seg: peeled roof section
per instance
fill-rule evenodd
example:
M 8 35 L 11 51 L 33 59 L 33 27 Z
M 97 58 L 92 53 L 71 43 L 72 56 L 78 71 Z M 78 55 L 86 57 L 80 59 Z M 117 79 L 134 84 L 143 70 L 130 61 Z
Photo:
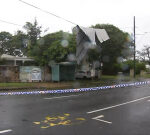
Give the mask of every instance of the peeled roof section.
M 80 27 L 83 32 L 87 35 L 92 43 L 96 44 L 95 41 L 96 43 L 95 38 L 95 34 L 96 34 L 98 39 L 101 43 L 109 39 L 109 37 L 105 29 L 98 29 L 90 28 Z
M 109 38 L 109 37 L 105 29 L 95 29 L 96 33 L 96 34 L 98 38 L 101 43 L 104 41 L 108 40 Z
M 89 28 L 81 27 L 77 25 L 77 26 L 73 28 L 73 33 L 76 34 L 76 39 L 77 43 L 76 50 L 76 56 L 77 64 L 80 64 L 81 62 L 85 57 L 88 51 L 88 49 L 95 47 L 97 44 L 96 40 L 97 41 L 98 39 L 100 43 L 102 43 L 107 40 L 109 39 L 109 37 L 105 29 L 101 29 Z

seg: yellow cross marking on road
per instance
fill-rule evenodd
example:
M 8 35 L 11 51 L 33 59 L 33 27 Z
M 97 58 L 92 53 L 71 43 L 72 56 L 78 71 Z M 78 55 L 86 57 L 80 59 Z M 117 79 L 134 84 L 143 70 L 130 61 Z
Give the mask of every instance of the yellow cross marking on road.
M 67 119 L 65 118 L 67 117 L 58 116 L 58 119 L 63 120 Z
M 87 119 L 83 118 L 79 118 L 81 117 L 73 119 L 68 119 L 70 118 L 70 114 L 69 113 L 65 113 L 65 114 L 53 117 L 48 116 L 46 117 L 45 118 L 43 121 L 37 122 L 39 121 L 33 122 L 35 125 L 40 125 L 42 129 L 45 129 L 50 127 L 59 126 L 65 126 L 75 124 L 81 124 L 83 120 L 84 121 Z
M 55 117 L 46 117 L 45 119 L 49 121 L 55 121 L 59 118 Z
M 58 124 L 52 123 L 48 124 L 51 126 L 56 126 Z
M 57 124 L 59 125 L 70 125 L 71 124 L 71 120 L 66 120 L 68 121 L 62 121 Z

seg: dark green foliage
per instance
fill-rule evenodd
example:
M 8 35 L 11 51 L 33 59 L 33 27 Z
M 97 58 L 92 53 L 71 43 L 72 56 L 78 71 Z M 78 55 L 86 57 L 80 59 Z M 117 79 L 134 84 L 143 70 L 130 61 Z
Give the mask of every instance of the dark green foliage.
M 23 27 L 26 29 L 28 38 L 30 41 L 30 46 L 28 47 L 32 48 L 32 47 L 37 45 L 37 41 L 40 37 L 41 31 L 41 26 L 38 26 L 38 25 L 36 18 L 33 24 L 30 22 L 26 22 L 26 25 Z
M 33 61 L 25 61 L 23 65 L 24 66 L 38 66 L 39 64 L 37 62 Z
M 91 49 L 89 50 L 88 51 L 88 61 L 91 63 L 94 61 L 101 59 L 98 57 L 100 56 L 100 52 L 96 49 Z
M 0 54 L 3 55 L 1 54 L 6 54 L 14 56 L 22 56 L 27 54 L 27 43 L 24 42 L 27 41 L 27 35 L 25 34 L 21 31 L 17 31 L 17 32 L 14 36 L 7 32 L 1 32 L 0 35 Z
M 5 65 L 6 60 L 4 59 L 0 59 L 0 65 Z
M 110 38 L 110 39 L 106 41 L 101 44 L 100 45 L 101 51 L 100 49 L 99 55 L 97 55 L 100 59 L 101 62 L 103 62 L 103 74 L 111 75 L 112 74 L 116 74 L 120 69 L 119 65 L 117 64 L 118 62 L 118 58 L 122 58 L 123 59 L 127 58 L 130 54 L 129 55 L 130 45 L 131 45 L 128 40 L 128 33 L 126 33 L 122 31 L 118 28 L 112 25 L 106 24 L 98 24 L 94 26 L 91 27 L 96 28 L 105 29 L 107 32 Z
M 126 61 L 121 64 L 122 70 L 124 73 L 129 73 L 131 68 L 132 70 L 134 66 L 134 64 L 133 60 L 129 60 L 127 61 Z M 137 61 L 136 62 L 136 74 L 140 74 L 141 69 L 142 70 L 146 70 L 146 68 L 145 63 Z M 124 68 L 125 67 L 127 68 Z
M 28 40 L 28 36 L 24 33 L 21 31 L 17 31 L 17 32 L 12 38 L 11 44 L 15 47 L 14 55 L 17 56 L 24 56 L 22 55 L 27 56 L 27 53 L 28 49 L 27 51 Z
M 12 45 L 11 43 L 12 39 L 12 35 L 8 32 L 7 32 L 3 31 L 5 32 L 0 32 L 0 55 L 4 54 L 8 54 L 13 55 L 14 49 L 15 49 Z
M 50 62 L 55 62 L 57 63 L 65 61 L 69 60 L 68 59 L 68 55 L 71 54 L 75 54 L 76 44 L 75 40 L 75 36 L 71 34 L 62 31 L 58 31 L 60 32 L 53 33 L 46 35 L 38 40 L 37 45 L 38 46 L 34 46 L 32 50 L 32 54 L 36 61 L 41 65 L 48 65 L 52 63 Z M 63 42 L 66 42 L 67 45 L 66 46 L 64 45 L 63 47 Z
M 102 67 L 103 71 L 103 74 L 108 75 L 115 75 L 119 72 L 122 71 L 121 66 L 119 63 L 112 63 L 112 65 L 108 64 L 104 64 L 103 69 Z

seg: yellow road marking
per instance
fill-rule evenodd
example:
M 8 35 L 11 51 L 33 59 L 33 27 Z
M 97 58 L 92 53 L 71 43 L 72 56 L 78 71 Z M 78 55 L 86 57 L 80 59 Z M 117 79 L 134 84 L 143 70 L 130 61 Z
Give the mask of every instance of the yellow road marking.
M 85 118 L 81 118 L 81 117 L 70 120 L 69 119 L 70 114 L 69 113 L 65 113 L 65 114 L 62 115 L 64 116 L 58 116 L 52 117 L 48 116 L 44 118 L 46 119 L 40 122 L 32 122 L 37 125 L 41 125 L 41 128 L 44 129 L 55 126 L 63 125 L 61 126 L 71 125 L 75 123 L 79 123 L 77 124 L 83 123 L 81 122 L 87 120 Z
M 76 118 L 76 120 L 84 121 L 86 119 L 84 118 Z
M 58 125 L 70 125 L 71 124 L 71 120 L 66 120 L 68 121 L 63 121 L 58 123 Z
M 55 121 L 59 118 L 55 117 L 46 117 L 45 119 L 49 121 Z
M 49 128 L 49 126 L 43 126 L 40 128 L 44 129 Z
M 39 122 L 33 122 L 34 124 L 39 125 L 41 123 Z
M 52 123 L 48 124 L 51 126 L 56 126 L 58 124 Z
M 70 114 L 65 113 L 64 115 L 66 116 L 70 116 Z
M 65 118 L 67 117 L 59 116 L 58 115 L 58 119 L 63 120 L 67 119 Z
M 44 123 L 48 123 L 48 120 L 43 120 L 45 121 L 41 121 Z

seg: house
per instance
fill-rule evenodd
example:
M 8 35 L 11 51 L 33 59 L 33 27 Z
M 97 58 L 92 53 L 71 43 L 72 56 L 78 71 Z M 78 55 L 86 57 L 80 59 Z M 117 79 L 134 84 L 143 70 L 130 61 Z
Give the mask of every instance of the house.
M 89 49 L 94 49 L 92 48 L 100 49 L 102 45 L 102 43 L 110 39 L 108 34 L 105 29 L 88 28 L 77 26 L 73 28 L 73 33 L 77 34 L 76 35 L 77 46 L 76 47 L 76 56 L 77 64 L 81 66 L 79 66 L 80 70 L 90 71 L 89 70 L 96 72 L 95 71 L 95 69 L 99 68 L 99 67 L 103 64 L 98 61 L 95 61 L 91 63 L 89 63 L 87 59 L 88 59 L 87 53 Z
M 19 57 L 6 54 L 2 54 L 0 58 L 5 60 L 5 65 L 18 66 L 25 64 L 24 63 L 24 62 L 29 61 L 34 61 L 34 59 L 33 58 L 23 57 Z
M 23 57 L 18 57 L 10 55 L 4 54 L 2 55 L 1 55 L 0 59 L 2 59 L 4 60 L 3 64 L 0 65 L 0 82 L 24 82 L 41 81 L 49 81 L 51 80 L 51 76 L 50 69 L 47 67 L 43 67 L 37 66 L 34 64 L 34 60 L 33 58 Z M 26 66 L 25 62 L 32 62 L 32 64 L 28 63 L 26 67 L 25 64 Z

